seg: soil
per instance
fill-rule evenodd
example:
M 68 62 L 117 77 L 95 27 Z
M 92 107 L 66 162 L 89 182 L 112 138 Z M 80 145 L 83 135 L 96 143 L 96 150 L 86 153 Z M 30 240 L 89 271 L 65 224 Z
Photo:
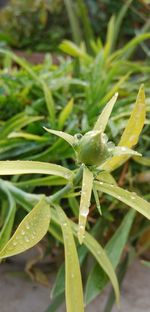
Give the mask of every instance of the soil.
M 23 266 L 23 262 L 17 263 L 13 262 L 11 263 L 2 263 L 0 266 L 0 312 L 44 312 L 50 303 L 50 289 L 48 288 L 33 282 L 28 278 L 16 272 L 22 271 Z M 121 296 L 121 307 L 119 311 L 115 306 L 112 312 L 119 312 L 117 311 L 126 312 L 128 311 L 133 312 L 146 312 L 150 311 L 150 296 L 149 292 L 150 288 L 150 269 L 142 265 L 140 261 L 136 261 L 130 268 L 127 274 L 122 287 Z M 94 302 L 85 309 L 86 312 L 103 312 L 103 308 L 108 290 L 102 295 L 98 297 Z M 50 280 L 50 288 L 52 288 L 55 276 L 52 274 Z M 65 308 L 61 307 L 57 312 L 65 312 Z

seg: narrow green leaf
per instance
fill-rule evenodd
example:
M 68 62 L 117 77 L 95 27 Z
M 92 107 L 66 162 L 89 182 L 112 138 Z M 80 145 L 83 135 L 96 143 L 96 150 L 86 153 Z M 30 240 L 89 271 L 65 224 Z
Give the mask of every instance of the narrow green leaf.
M 43 174 L 54 175 L 66 178 L 66 179 L 70 179 L 73 175 L 71 171 L 70 170 L 59 165 L 48 163 L 33 161 L 0 161 L 0 175 L 9 175 L 24 174 L 28 174 L 35 173 L 33 174 L 39 173 Z
M 103 110 L 96 122 L 94 126 L 93 130 L 99 130 L 103 132 L 104 132 L 106 127 L 111 113 L 118 96 L 118 93 L 116 93 L 106 105 Z
M 119 302 L 119 296 L 120 298 L 119 292 L 119 288 L 118 283 L 115 272 L 111 263 L 105 251 L 101 246 L 91 235 L 86 232 L 85 236 L 84 243 L 90 251 L 94 256 L 97 261 L 104 271 L 108 276 L 113 286 L 116 297 L 116 300 L 118 304 Z
M 7 120 L 1 130 L 1 139 L 6 138 L 8 135 L 16 130 L 19 130 L 24 127 L 31 123 L 35 122 L 40 120 L 44 118 L 41 116 L 30 116 L 23 114 L 25 113 L 20 113 Z
M 111 89 L 111 90 L 107 92 L 106 96 L 103 97 L 101 101 L 100 99 L 99 105 L 100 107 L 104 105 L 105 105 L 106 102 L 109 101 L 115 92 L 117 92 L 120 87 L 129 77 L 130 76 L 130 72 L 127 73 L 127 74 L 121 77 L 119 81 L 115 84 L 114 85 Z
M 125 216 L 122 222 L 114 234 L 105 247 L 105 249 L 108 255 L 114 269 L 115 269 L 118 264 L 125 245 L 127 241 L 135 215 L 135 211 L 133 210 L 129 210 L 129 211 Z M 108 278 L 104 272 L 104 271 L 97 263 L 92 269 L 89 275 L 86 287 L 85 298 L 86 304 L 89 304 L 104 288 L 108 282 Z
M 79 214 L 79 221 L 78 238 L 81 245 L 84 239 L 85 228 L 87 219 L 87 216 L 89 212 L 90 202 L 92 189 L 93 183 L 93 175 L 91 171 L 85 166 L 84 165 L 83 172 L 83 177 L 82 186 L 80 203 Z
M 57 136 L 63 139 L 67 142 L 68 142 L 72 147 L 75 142 L 75 138 L 71 135 L 62 131 L 60 131 L 49 129 L 45 127 L 43 128 L 48 132 Z
M 71 113 L 73 108 L 73 102 L 74 104 L 73 99 L 74 98 L 71 98 L 65 107 L 61 112 L 59 116 L 58 122 L 58 126 L 60 130 L 61 129 L 63 128 L 66 121 Z
M 136 193 L 132 193 L 117 186 L 116 186 L 102 182 L 96 182 L 98 181 L 94 182 L 96 189 L 100 191 L 110 195 L 116 198 L 124 203 L 137 211 L 143 215 L 147 218 L 150 219 L 150 203 L 149 203 L 145 200 L 137 195 Z
M 50 219 L 50 208 L 46 201 L 44 197 L 39 201 L 39 202 L 23 220 L 20 224 L 12 237 L 0 252 L 0 259 L 8 257 L 21 253 L 37 244 L 44 236 L 48 230 Z
M 0 232 L 0 251 L 3 247 L 8 241 L 10 237 L 14 221 L 16 210 L 16 204 L 14 199 L 11 194 L 7 189 L 3 188 L 2 189 L 6 194 L 8 198 L 8 203 L 9 207 L 7 215 L 3 226 Z
M 100 214 L 101 216 L 102 214 L 102 212 L 100 202 L 98 193 L 94 185 L 93 186 L 93 192 L 96 204 L 96 206 Z
M 91 57 L 82 49 L 75 44 L 68 40 L 64 40 L 60 45 L 61 46 L 59 46 L 62 51 L 74 57 L 77 57 L 89 62 L 90 60 L 91 62 Z
M 145 103 L 145 96 L 144 87 L 142 84 L 139 90 L 134 108 L 129 119 L 126 127 L 123 133 L 120 141 L 118 145 L 119 146 L 131 148 L 135 145 L 137 144 L 139 137 L 140 134 L 144 125 L 145 119 L 146 110 Z M 123 156 L 115 156 L 111 159 L 107 161 L 102 165 L 102 169 L 107 171 L 111 171 L 115 169 L 124 163 L 129 157 L 130 156 L 121 155 Z
M 109 21 L 107 31 L 106 39 L 106 43 L 104 47 L 104 56 L 106 60 L 111 52 L 111 50 L 113 46 L 113 40 L 115 32 L 115 16 L 112 16 Z
M 117 148 L 116 146 L 112 152 L 114 156 L 120 156 L 124 155 L 133 156 L 131 155 L 135 156 L 134 155 L 138 156 L 142 156 L 143 155 L 127 147 L 119 146 L 117 146 Z
M 66 277 L 65 275 L 66 285 L 66 302 L 67 312 L 80 312 L 84 311 L 83 295 L 82 284 L 81 275 L 78 257 L 74 240 L 73 235 L 69 221 L 62 209 L 58 206 L 56 206 L 58 215 L 61 225 L 63 234 L 65 251 L 65 271 Z
M 134 161 L 142 165 L 150 167 L 150 157 L 142 157 L 134 156 L 133 159 Z
M 40 78 L 39 81 L 40 81 L 43 88 L 43 91 L 45 96 L 45 100 L 47 107 L 48 113 L 49 111 L 50 120 L 52 125 L 55 125 L 55 106 L 51 91 L 50 89 L 45 82 L 45 81 Z

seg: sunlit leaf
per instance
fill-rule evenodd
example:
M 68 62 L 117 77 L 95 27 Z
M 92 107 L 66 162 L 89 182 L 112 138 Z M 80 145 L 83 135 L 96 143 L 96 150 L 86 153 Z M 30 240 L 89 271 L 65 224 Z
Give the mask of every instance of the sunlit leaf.
M 140 197 L 135 193 L 130 192 L 117 186 L 109 184 L 102 182 L 96 182 L 98 181 L 94 182 L 96 189 L 100 191 L 110 195 L 116 198 L 132 208 L 136 210 L 147 218 L 150 219 L 150 203 L 147 202 L 147 201 Z
M 72 173 L 70 170 L 59 165 L 52 164 L 48 163 L 32 161 L 21 161 L 17 160 L 19 161 L 0 161 L 0 175 L 8 175 L 25 174 L 29 174 L 34 173 L 34 174 L 38 173 L 43 174 L 54 175 L 66 178 L 66 179 L 70 179 L 72 177 Z
M 141 154 L 127 147 L 117 146 L 117 148 L 116 146 L 112 152 L 114 156 L 128 155 L 130 156 L 134 155 L 138 156 L 142 156 Z
M 45 127 L 43 128 L 48 132 L 57 136 L 63 139 L 67 142 L 68 142 L 72 147 L 75 142 L 75 138 L 71 135 L 62 131 L 52 130 L 54 129 L 49 129 Z
M 93 175 L 91 171 L 85 166 L 84 165 L 83 174 L 82 186 L 80 203 L 79 214 L 79 222 L 78 237 L 80 244 L 83 242 L 85 230 L 86 222 L 89 211 L 90 202 L 92 189 L 93 183 Z
M 0 259 L 8 257 L 21 253 L 37 244 L 44 236 L 48 230 L 50 219 L 50 208 L 46 201 L 44 197 L 38 202 L 38 203 L 31 211 L 22 221 L 15 232 L 12 237 L 0 252 Z
M 145 119 L 146 110 L 145 103 L 145 98 L 144 87 L 145 86 L 141 85 L 136 101 L 134 108 L 129 119 L 126 127 L 123 133 L 120 141 L 118 145 L 119 146 L 131 148 L 135 145 L 137 144 L 139 137 L 140 134 L 144 125 Z M 102 169 L 104 170 L 111 171 L 115 169 L 124 163 L 129 157 L 130 156 L 121 155 L 123 156 L 115 156 L 111 159 L 107 161 L 102 165 Z
M 69 221 L 62 209 L 58 206 L 56 207 L 57 209 L 58 217 L 60 221 L 63 234 L 65 251 L 65 267 L 66 295 L 66 302 L 67 312 L 75 312 L 84 311 L 83 295 L 82 284 L 80 269 L 78 257 L 74 240 L 73 235 Z
M 104 132 L 106 127 L 111 113 L 118 96 L 118 93 L 116 93 L 106 105 L 103 110 L 96 122 L 94 126 L 93 130 L 102 130 L 100 131 Z

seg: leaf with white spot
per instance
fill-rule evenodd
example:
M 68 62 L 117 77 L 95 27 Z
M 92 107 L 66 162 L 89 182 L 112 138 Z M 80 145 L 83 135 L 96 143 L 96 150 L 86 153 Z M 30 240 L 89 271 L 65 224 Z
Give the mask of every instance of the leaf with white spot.
M 43 128 L 48 132 L 57 136 L 63 139 L 72 146 L 73 146 L 76 141 L 75 138 L 71 135 L 62 131 L 60 131 L 49 129 L 45 127 Z
M 94 128 L 92 129 L 95 130 L 100 130 L 100 131 L 104 132 L 106 127 L 111 113 L 118 96 L 118 93 L 116 93 L 106 105 L 103 110 L 95 124 Z
M 57 211 L 61 226 L 63 234 L 65 251 L 65 269 L 66 299 L 67 312 L 83 312 L 84 310 L 83 293 L 81 275 L 78 257 L 76 248 L 70 223 L 63 210 L 58 206 L 56 206 Z
M 137 144 L 139 137 L 140 134 L 144 125 L 146 112 L 144 87 L 142 84 L 139 90 L 134 108 L 129 119 L 126 127 L 123 133 L 120 141 L 118 145 L 119 146 L 131 148 L 135 145 Z M 129 157 L 130 156 L 123 155 L 121 156 L 115 156 L 111 159 L 105 162 L 100 168 L 107 171 L 111 171 L 117 168 L 125 162 Z
M 79 216 L 79 224 L 78 233 L 78 237 L 80 244 L 82 244 L 84 237 L 86 223 L 88 212 L 89 214 L 89 210 L 91 195 L 93 183 L 93 175 L 91 171 L 85 166 L 84 165 L 83 173 L 83 177 L 82 186 L 80 203 Z
M 142 156 L 143 155 L 127 147 L 119 146 L 117 146 L 117 148 L 116 146 L 112 152 L 114 156 L 119 156 L 124 155 L 133 156 L 131 155 L 135 156 L 134 155 L 138 156 Z
M 42 198 L 34 208 L 27 215 L 22 221 L 19 225 L 17 229 L 11 238 L 1 251 L 0 254 L 0 259 L 12 256 L 21 253 L 37 244 L 45 235 L 47 232 L 49 227 L 50 217 L 50 208 L 45 199 L 44 196 Z
M 0 161 L 0 175 L 6 175 L 25 174 L 33 174 L 31 173 L 37 174 L 41 174 L 54 175 L 66 178 L 66 179 L 70 179 L 72 176 L 72 172 L 68 169 L 59 165 L 57 165 L 49 163 L 34 161 L 22 161 L 16 160 L 18 161 Z
M 150 203 L 149 203 L 145 200 L 137 195 L 136 193 L 132 193 L 119 187 L 112 184 L 109 184 L 102 182 L 95 181 L 94 183 L 97 190 L 98 190 L 105 193 L 110 195 L 116 198 L 124 203 L 137 211 L 143 215 L 147 218 L 150 219 Z

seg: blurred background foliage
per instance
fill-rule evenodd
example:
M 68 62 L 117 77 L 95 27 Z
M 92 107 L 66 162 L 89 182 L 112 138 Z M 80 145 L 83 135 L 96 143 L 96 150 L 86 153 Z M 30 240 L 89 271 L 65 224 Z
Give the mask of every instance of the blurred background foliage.
M 62 39 L 67 38 L 72 39 L 71 27 L 69 25 L 69 20 L 68 7 L 70 6 L 69 2 L 72 3 L 74 17 L 77 22 L 80 29 L 82 39 L 85 39 L 83 22 L 85 15 L 84 13 L 87 13 L 94 36 L 99 37 L 104 41 L 108 21 L 112 15 L 117 15 L 123 6 L 127 1 L 122 0 L 118 1 L 114 0 L 81 0 L 74 1 L 52 0 L 9 0 L 0 2 L 3 6 L 0 12 L 0 37 L 1 41 L 5 42 L 14 48 L 21 49 L 30 49 L 34 51 L 57 51 L 58 45 Z M 147 0 L 132 0 L 124 18 L 124 21 L 120 30 L 120 39 L 119 43 L 121 44 L 136 35 L 145 24 L 148 29 L 149 25 L 148 17 L 150 13 L 150 8 Z

